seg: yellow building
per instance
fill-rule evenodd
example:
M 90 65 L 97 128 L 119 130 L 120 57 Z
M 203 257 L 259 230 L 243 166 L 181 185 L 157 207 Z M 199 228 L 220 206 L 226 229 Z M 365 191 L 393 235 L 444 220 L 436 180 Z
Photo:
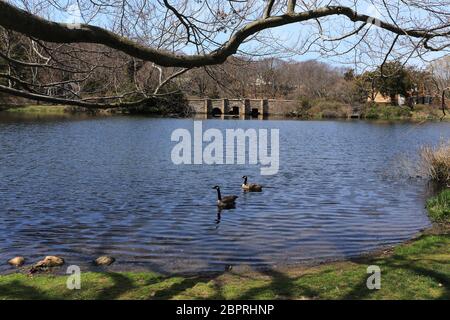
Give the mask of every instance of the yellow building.
M 379 92 L 378 91 L 375 95 L 374 99 L 373 101 L 371 96 L 368 97 L 367 101 L 370 102 L 380 103 L 384 103 L 388 104 L 391 103 L 391 98 L 383 95 Z
M 391 104 L 391 98 L 383 95 L 379 92 L 377 92 L 373 101 L 376 103 L 383 104 Z M 396 93 L 395 98 L 396 104 L 401 106 L 405 104 L 406 103 L 406 99 L 403 95 L 397 94 Z M 372 101 L 371 97 L 368 97 L 367 101 L 369 102 L 373 102 Z

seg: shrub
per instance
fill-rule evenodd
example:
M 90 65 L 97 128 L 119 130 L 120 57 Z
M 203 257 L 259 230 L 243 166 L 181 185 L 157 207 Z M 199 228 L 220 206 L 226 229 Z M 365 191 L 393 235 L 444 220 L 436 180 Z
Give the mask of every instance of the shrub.
M 425 175 L 434 181 L 440 184 L 444 184 L 448 186 L 450 183 L 450 140 L 446 142 L 441 142 L 437 147 L 428 146 L 422 147 L 421 152 L 422 165 Z
M 362 112 L 362 117 L 368 119 L 379 119 L 380 117 L 380 115 L 376 105 L 372 104 L 371 104 L 362 109 L 364 110 Z
M 181 92 L 176 92 L 170 94 L 164 95 L 150 100 L 143 105 L 137 107 L 129 108 L 125 108 L 121 110 L 123 113 L 138 114 L 154 114 L 171 115 L 186 116 L 190 114 L 191 112 L 190 108 L 189 108 L 184 96 Z
M 436 196 L 432 198 L 427 201 L 427 207 L 429 214 L 430 218 L 434 221 L 440 222 L 444 222 L 449 221 L 450 217 L 450 189 L 446 189 Z
M 306 97 L 301 97 L 300 100 L 300 104 L 302 109 L 306 109 L 306 110 L 311 108 L 312 104 L 311 106 L 311 101 Z
M 333 118 L 347 118 L 351 115 L 352 111 L 351 106 L 340 102 L 334 101 L 330 101 L 319 99 L 314 101 L 314 105 L 309 109 L 309 112 L 312 117 Z
M 409 108 L 405 106 L 399 107 L 401 106 L 395 106 L 382 104 L 368 103 L 362 108 L 362 117 L 368 119 L 396 120 L 403 119 L 407 119 L 411 118 L 411 112 Z
M 432 120 L 449 119 L 448 114 L 444 115 L 440 106 L 432 105 L 423 105 L 419 104 L 414 106 L 414 110 L 412 114 L 412 119 L 415 120 Z
M 337 118 L 341 118 L 337 112 L 333 110 L 324 110 L 322 113 L 322 118 L 331 119 Z

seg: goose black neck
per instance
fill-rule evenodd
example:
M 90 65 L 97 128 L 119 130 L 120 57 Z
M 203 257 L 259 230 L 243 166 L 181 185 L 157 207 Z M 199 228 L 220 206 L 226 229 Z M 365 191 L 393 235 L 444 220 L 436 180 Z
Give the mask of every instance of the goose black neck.
M 247 185 L 247 177 L 245 177 L 244 180 L 244 185 Z
M 218 200 L 222 200 L 220 189 L 220 188 L 215 189 L 217 190 Z

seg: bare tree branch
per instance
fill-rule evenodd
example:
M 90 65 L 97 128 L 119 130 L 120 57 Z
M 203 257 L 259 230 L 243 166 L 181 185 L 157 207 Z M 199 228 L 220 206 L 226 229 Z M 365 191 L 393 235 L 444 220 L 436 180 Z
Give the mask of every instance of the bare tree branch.
M 272 9 L 274 4 L 274 0 L 268 0 L 267 2 L 266 9 L 265 7 L 263 18 L 265 19 L 269 17 L 270 17 Z
M 177 77 L 181 75 L 191 69 L 187 68 L 186 68 L 177 72 L 172 74 L 172 75 L 168 77 L 157 86 L 153 93 L 154 95 L 158 94 L 160 89 L 172 80 Z
M 237 31 L 222 47 L 207 54 L 186 55 L 173 53 L 141 44 L 99 27 L 85 24 L 80 25 L 59 23 L 49 21 L 12 6 L 4 1 L 0 1 L 0 25 L 8 29 L 45 41 L 57 43 L 90 43 L 101 44 L 120 51 L 142 60 L 151 61 L 161 66 L 191 68 L 222 63 L 231 55 L 235 54 L 242 43 L 251 36 L 265 29 L 336 15 L 342 15 L 354 22 L 376 21 L 368 15 L 358 13 L 349 7 L 339 6 L 328 6 L 294 14 L 274 16 L 256 20 L 245 25 Z M 436 37 L 450 36 L 450 31 L 439 33 L 426 30 L 412 29 L 404 30 L 393 24 L 376 20 L 380 28 L 387 30 L 395 34 L 425 39 L 425 44 L 430 48 L 428 41 Z

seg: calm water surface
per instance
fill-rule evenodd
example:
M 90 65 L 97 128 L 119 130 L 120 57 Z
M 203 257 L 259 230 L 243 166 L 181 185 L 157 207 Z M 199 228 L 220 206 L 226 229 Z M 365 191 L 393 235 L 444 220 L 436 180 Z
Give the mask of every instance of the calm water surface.
M 424 124 L 329 121 L 311 121 L 203 120 L 203 128 L 280 128 L 280 172 L 273 176 L 260 176 L 259 166 L 239 165 L 172 165 L 170 154 L 175 143 L 170 141 L 172 130 L 179 128 L 193 129 L 193 119 L 160 119 L 140 117 L 20 119 L 0 116 L 0 262 L 19 254 L 35 262 L 47 254 L 62 255 L 69 264 L 78 264 L 86 268 L 95 256 L 107 254 L 117 258 L 116 268 L 125 266 L 171 272 L 178 271 L 223 270 L 225 265 L 247 264 L 257 267 L 348 257 L 406 240 L 429 224 L 424 208 L 428 187 L 424 180 L 399 177 L 397 168 L 403 160 L 413 161 L 421 144 L 436 144 L 440 138 L 450 138 L 450 125 L 446 123 L 428 123 Z M 223 194 L 235 194 L 239 196 L 236 209 L 223 211 L 217 221 L 216 194 L 210 187 L 221 184 Z M 243 174 L 268 187 L 261 193 L 244 194 L 240 189 Z M 0 271 L 6 271 L 10 268 L 1 262 Z

